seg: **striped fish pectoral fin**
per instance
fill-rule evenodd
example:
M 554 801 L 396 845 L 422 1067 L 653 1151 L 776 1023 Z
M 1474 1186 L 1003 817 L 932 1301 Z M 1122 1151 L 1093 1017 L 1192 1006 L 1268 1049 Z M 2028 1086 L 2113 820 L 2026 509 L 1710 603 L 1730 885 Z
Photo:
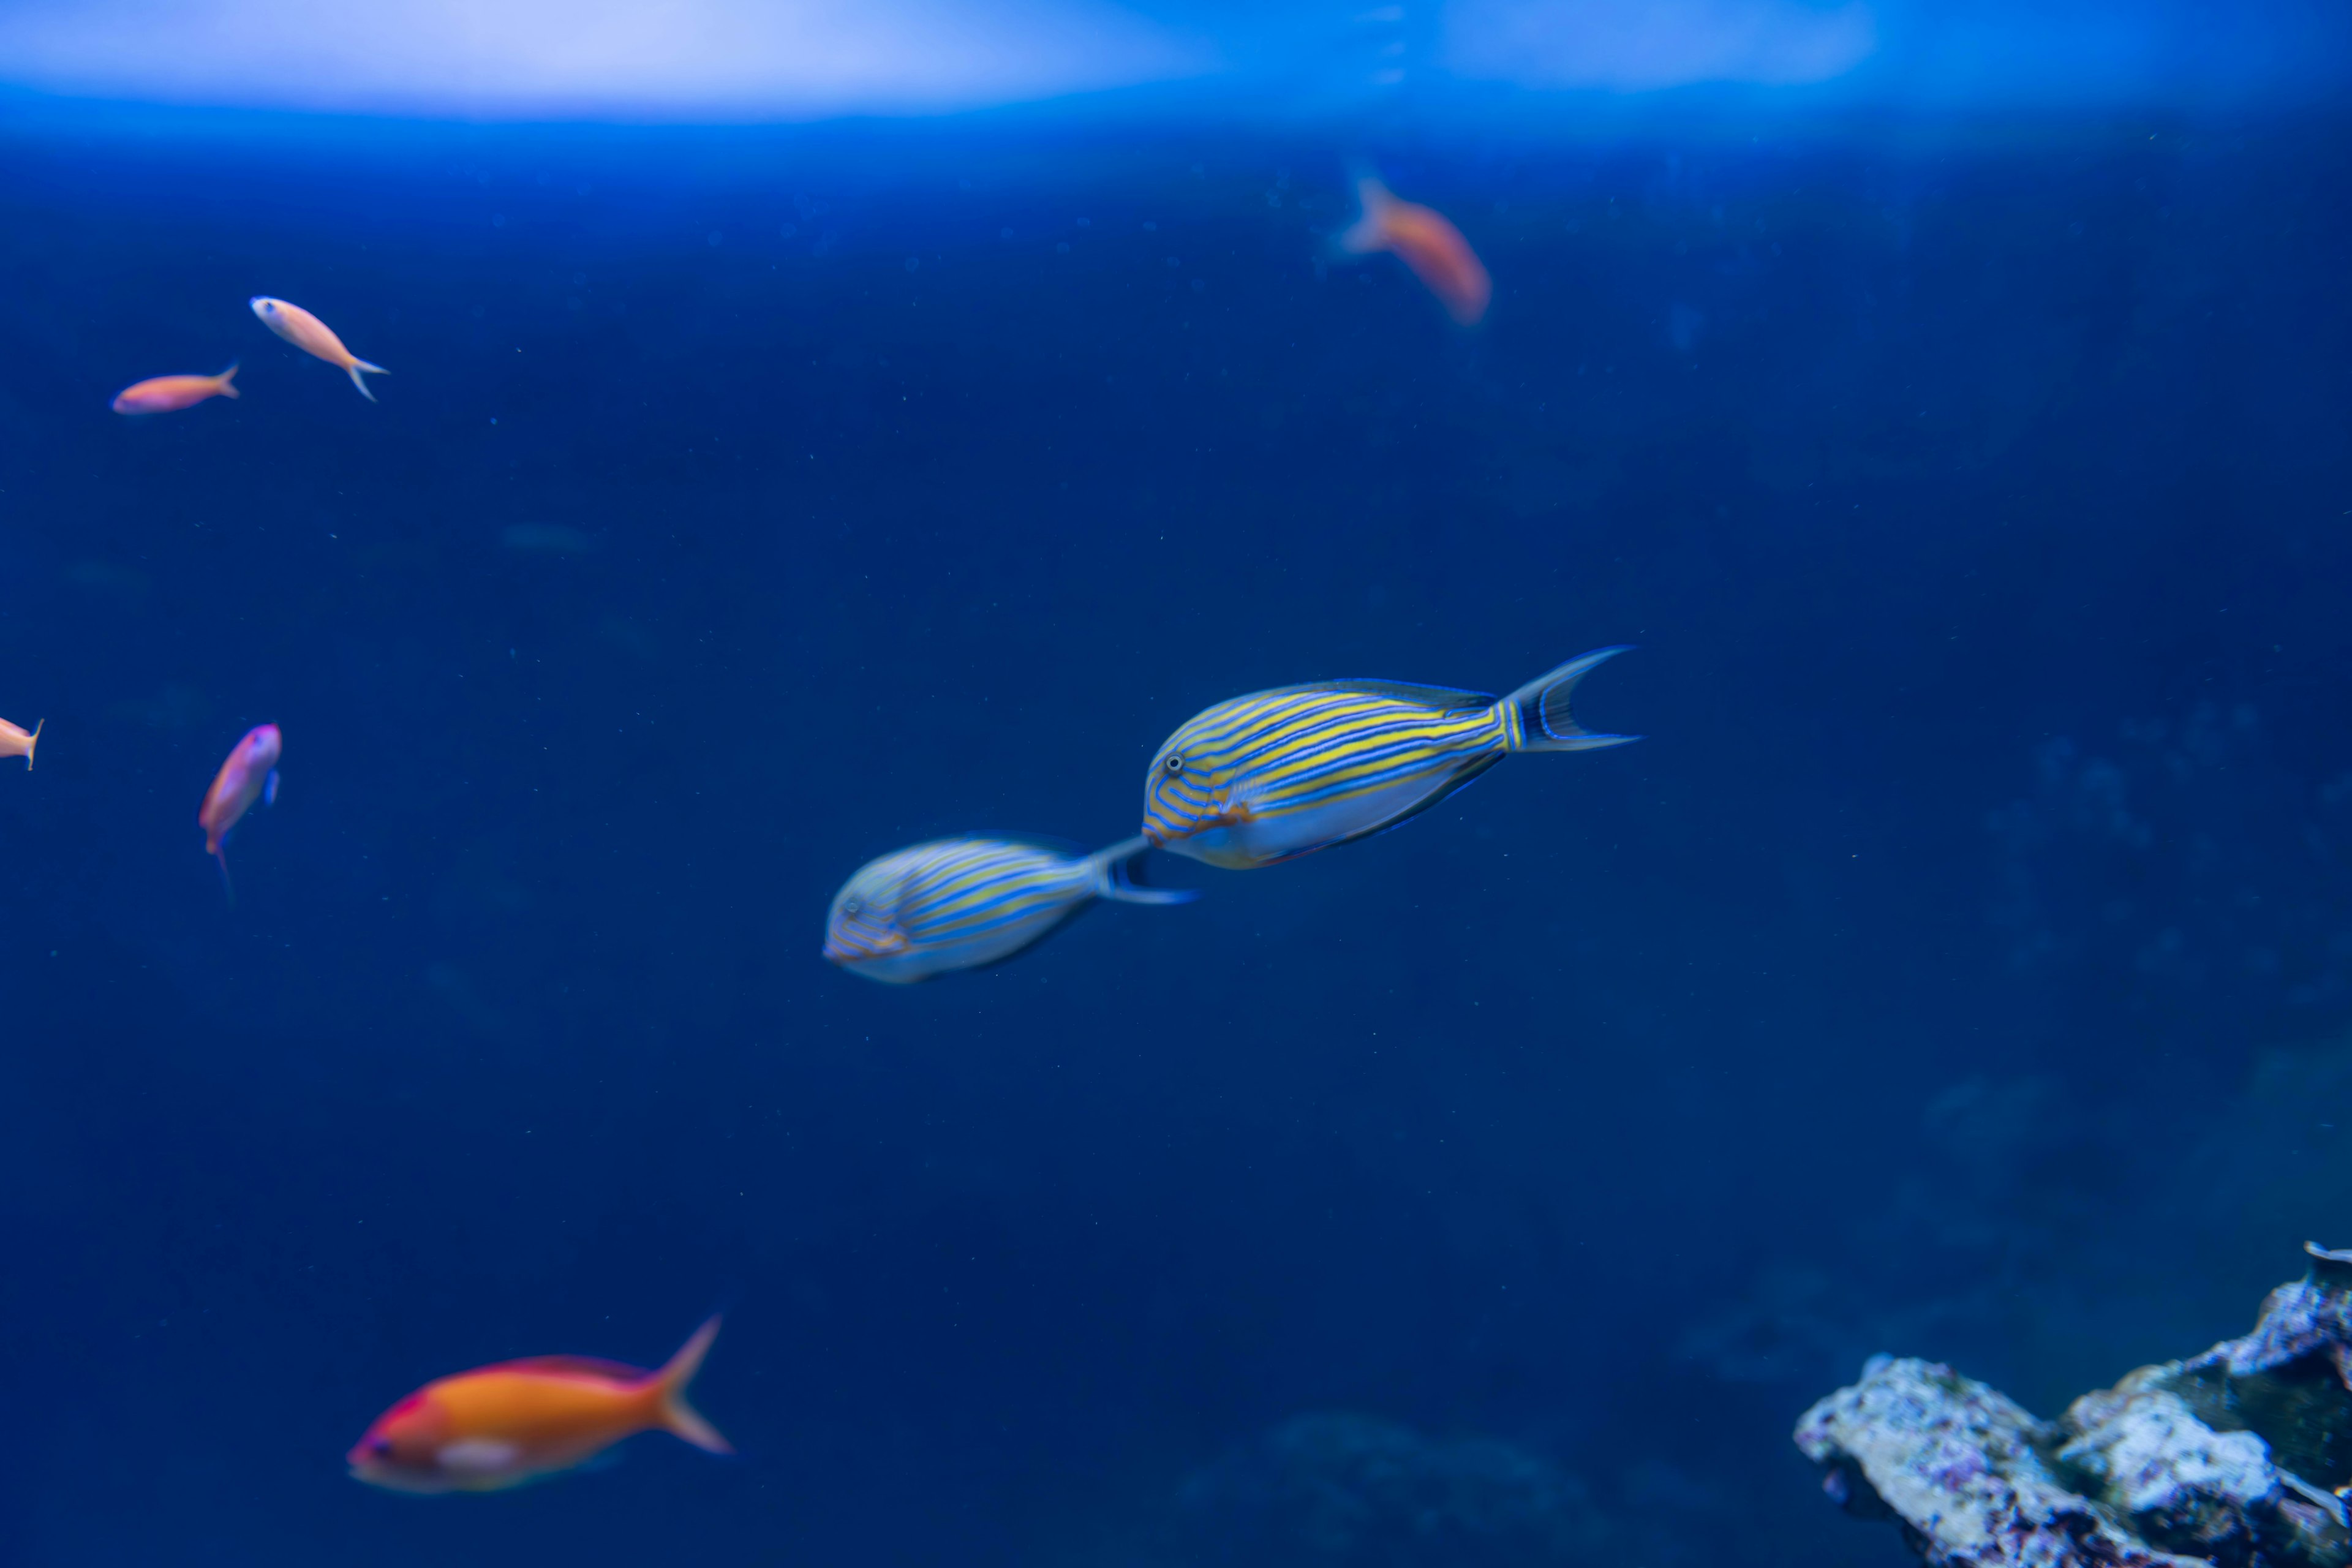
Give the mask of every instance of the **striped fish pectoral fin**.
M 1584 729 L 1571 715 L 1570 700 L 1576 686 L 1591 669 L 1631 648 L 1629 644 L 1593 649 L 1531 681 L 1503 700 L 1519 716 L 1519 744 L 1514 749 L 1533 752 L 1592 750 L 1624 744 L 1642 738 L 1636 735 L 1597 732 Z
M 1135 865 L 1152 847 L 1150 840 L 1139 835 L 1088 858 L 1097 868 L 1095 896 L 1108 900 L 1149 905 L 1172 905 L 1192 902 L 1200 896 L 1196 889 L 1150 888 L 1136 880 Z

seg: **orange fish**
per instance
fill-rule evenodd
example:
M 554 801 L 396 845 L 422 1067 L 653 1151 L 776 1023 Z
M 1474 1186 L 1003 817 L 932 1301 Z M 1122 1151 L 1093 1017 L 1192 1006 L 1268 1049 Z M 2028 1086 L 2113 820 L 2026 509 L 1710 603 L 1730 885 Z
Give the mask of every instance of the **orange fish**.
M 239 366 L 234 363 L 223 372 L 212 376 L 189 374 L 161 376 L 142 381 L 125 389 L 113 399 L 111 408 L 119 414 L 143 415 L 182 410 L 217 395 L 236 399 L 240 395 L 232 380 Z
M 0 757 L 25 756 L 29 773 L 33 765 L 35 749 L 44 721 L 38 722 L 29 734 L 18 726 L 0 719 Z
M 1356 179 L 1362 216 L 1336 238 L 1339 249 L 1353 256 L 1392 250 L 1438 299 L 1459 325 L 1471 326 L 1480 321 L 1491 300 L 1492 285 L 1486 270 L 1458 229 L 1442 215 L 1430 208 L 1396 199 L 1377 177 L 1364 174 Z
M 282 735 L 275 724 L 264 724 L 247 732 L 225 761 L 200 806 L 199 824 L 206 833 L 206 852 L 215 857 L 233 902 L 234 892 L 226 864 L 225 847 L 226 837 L 257 801 L 274 805 L 278 786 L 277 765 L 282 752 Z
M 710 1453 L 731 1454 L 730 1444 L 687 1402 L 686 1393 L 720 1327 L 715 1315 L 657 1372 L 591 1358 L 551 1356 L 502 1363 L 436 1380 L 405 1397 L 377 1419 L 347 1455 L 352 1477 L 371 1484 L 413 1493 L 501 1490 L 580 1464 L 641 1430 L 663 1429 Z
M 362 395 L 374 401 L 361 374 L 390 374 L 382 367 L 359 359 L 347 349 L 337 335 L 312 313 L 289 302 L 268 297 L 254 297 L 248 303 L 258 319 L 278 337 L 310 354 L 346 371 Z

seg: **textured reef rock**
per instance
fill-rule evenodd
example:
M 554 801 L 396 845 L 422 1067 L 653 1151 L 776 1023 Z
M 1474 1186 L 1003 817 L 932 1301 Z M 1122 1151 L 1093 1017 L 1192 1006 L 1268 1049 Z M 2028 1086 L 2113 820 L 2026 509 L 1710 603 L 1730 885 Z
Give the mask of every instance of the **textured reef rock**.
M 1873 1357 L 1859 1383 L 1818 1403 L 1797 1426 L 1797 1446 L 1823 1469 L 1824 1492 L 1856 1517 L 1898 1521 L 1910 1545 L 1937 1568 L 2069 1568 L 2075 1564 L 2116 1568 L 2344 1568 L 2352 1563 L 2352 1529 L 2336 1487 L 2352 1471 L 2352 1254 L 2311 1247 L 2308 1276 L 2272 1292 L 2252 1331 L 2188 1360 L 2138 1369 L 2110 1389 L 2081 1396 L 2058 1421 L 2042 1422 L 1997 1392 L 1934 1363 Z
M 1364 1415 L 1326 1413 L 1296 1416 L 1224 1457 L 1187 1483 L 1180 1500 L 1192 1561 L 1258 1568 L 1580 1568 L 1612 1562 L 1612 1532 L 1582 1483 L 1541 1456 L 1489 1437 L 1434 1438 L 1397 1423 Z

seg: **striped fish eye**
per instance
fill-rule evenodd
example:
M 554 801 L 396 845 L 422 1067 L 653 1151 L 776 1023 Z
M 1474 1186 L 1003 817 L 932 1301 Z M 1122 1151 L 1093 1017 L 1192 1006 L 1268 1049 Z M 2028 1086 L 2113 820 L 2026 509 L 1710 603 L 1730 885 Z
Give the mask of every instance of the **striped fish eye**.
M 859 900 L 854 897 L 845 900 L 842 906 L 842 911 L 845 915 L 856 916 L 862 912 L 862 905 Z
M 1181 773 L 1183 768 L 1183 759 L 1181 754 L 1171 754 L 1166 760 L 1166 769 L 1171 773 Z

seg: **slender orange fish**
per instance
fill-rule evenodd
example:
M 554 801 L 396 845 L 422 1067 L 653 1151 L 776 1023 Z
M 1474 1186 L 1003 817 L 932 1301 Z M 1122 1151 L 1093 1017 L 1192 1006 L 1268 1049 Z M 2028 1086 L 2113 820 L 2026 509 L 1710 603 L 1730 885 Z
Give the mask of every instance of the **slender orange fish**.
M 307 353 L 345 371 L 362 395 L 375 401 L 361 374 L 390 374 L 382 367 L 359 359 L 350 352 L 333 331 L 310 312 L 289 302 L 262 295 L 248 301 L 257 317 L 278 336 Z
M 29 773 L 33 765 L 35 749 L 44 721 L 38 721 L 30 734 L 17 726 L 0 719 L 0 757 L 25 756 Z
M 219 395 L 235 400 L 240 395 L 232 380 L 239 366 L 234 363 L 216 375 L 179 374 L 151 378 L 130 386 L 115 396 L 110 407 L 119 414 L 143 415 L 177 411 Z
M 234 902 L 234 891 L 226 864 L 225 845 L 231 831 L 257 800 L 273 805 L 279 786 L 277 767 L 282 750 L 282 735 L 275 724 L 265 724 L 249 731 L 233 749 L 217 773 L 201 805 L 198 821 L 206 834 L 206 852 L 217 858 L 225 886 Z
M 1455 226 L 1435 210 L 1395 198 L 1377 177 L 1365 173 L 1356 179 L 1361 215 L 1356 223 L 1336 237 L 1339 249 L 1353 256 L 1386 250 L 1395 253 L 1462 326 L 1479 322 L 1491 301 L 1492 285 L 1486 268 Z
M 720 1327 L 715 1315 L 657 1372 L 591 1358 L 551 1356 L 502 1363 L 436 1380 L 405 1397 L 377 1418 L 346 1457 L 354 1479 L 392 1489 L 417 1493 L 500 1490 L 573 1467 L 637 1432 L 663 1429 L 710 1453 L 732 1453 L 728 1442 L 687 1402 L 687 1391 Z

